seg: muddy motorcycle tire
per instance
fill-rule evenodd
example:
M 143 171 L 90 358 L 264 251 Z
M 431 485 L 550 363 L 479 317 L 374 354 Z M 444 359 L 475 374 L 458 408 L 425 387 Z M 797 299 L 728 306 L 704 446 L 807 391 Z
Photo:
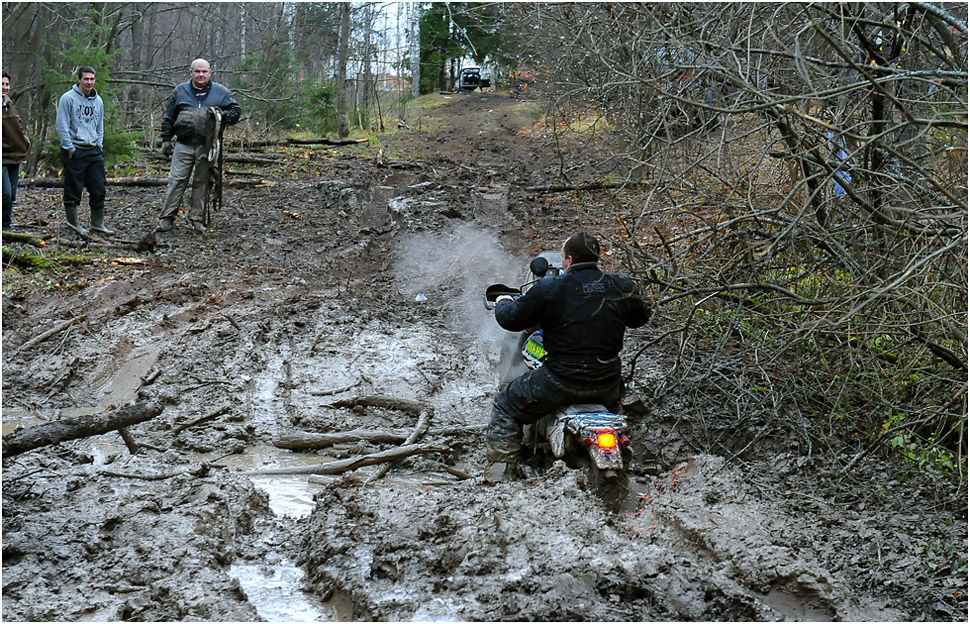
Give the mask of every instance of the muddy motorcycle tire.
M 591 460 L 587 458 L 584 467 L 589 487 L 610 511 L 622 511 L 625 507 L 629 496 L 630 488 L 629 477 L 626 470 L 604 470 L 597 467 Z

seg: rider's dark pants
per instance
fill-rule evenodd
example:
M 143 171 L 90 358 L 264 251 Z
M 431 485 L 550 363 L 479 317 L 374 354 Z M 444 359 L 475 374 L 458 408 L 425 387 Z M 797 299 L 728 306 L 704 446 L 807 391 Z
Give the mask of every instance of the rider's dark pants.
M 556 409 L 577 403 L 601 403 L 609 410 L 616 411 L 624 390 L 621 377 L 592 384 L 582 384 L 565 380 L 551 372 L 546 366 L 529 371 L 511 382 L 495 396 L 490 421 L 486 430 L 486 455 L 488 460 L 494 462 L 516 461 L 521 445 L 523 425 L 534 423 Z

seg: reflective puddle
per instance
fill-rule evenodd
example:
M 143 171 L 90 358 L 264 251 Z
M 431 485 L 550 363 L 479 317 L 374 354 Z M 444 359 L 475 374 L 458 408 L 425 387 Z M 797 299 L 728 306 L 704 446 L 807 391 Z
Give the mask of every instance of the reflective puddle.
M 271 622 L 353 621 L 353 604 L 346 595 L 338 594 L 322 605 L 317 604 L 300 589 L 303 583 L 304 572 L 288 561 L 283 560 L 273 565 L 263 565 L 247 564 L 230 566 L 229 575 L 236 578 L 260 617 Z

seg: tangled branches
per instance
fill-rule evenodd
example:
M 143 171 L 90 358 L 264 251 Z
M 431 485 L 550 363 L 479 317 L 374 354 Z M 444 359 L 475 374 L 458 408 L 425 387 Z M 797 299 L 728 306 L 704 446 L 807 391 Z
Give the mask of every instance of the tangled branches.
M 566 49 L 558 68 L 558 110 L 596 109 L 604 141 L 621 146 L 603 170 L 620 171 L 626 183 L 648 184 L 651 191 L 638 212 L 608 234 L 624 252 L 628 269 L 655 288 L 662 312 L 681 327 L 681 362 L 667 383 L 711 381 L 737 403 L 738 425 L 762 432 L 767 421 L 805 440 L 835 445 L 879 442 L 900 450 L 926 468 L 962 481 L 966 470 L 967 382 L 967 6 L 916 4 L 615 4 L 549 5 L 541 15 L 547 46 Z

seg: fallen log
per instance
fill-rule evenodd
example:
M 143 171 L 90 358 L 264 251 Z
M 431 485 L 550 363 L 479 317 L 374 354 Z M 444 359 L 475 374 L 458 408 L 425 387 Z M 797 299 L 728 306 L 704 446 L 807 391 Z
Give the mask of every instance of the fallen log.
M 285 139 L 278 142 L 279 145 L 317 145 L 340 146 L 368 143 L 369 139 L 360 139 L 354 140 L 350 139 L 340 140 L 334 140 L 323 138 L 316 138 L 312 139 Z
M 323 463 L 311 466 L 298 466 L 252 471 L 246 471 L 239 474 L 247 475 L 273 475 L 296 474 L 338 474 L 362 467 L 396 460 L 415 455 L 445 452 L 450 450 L 446 447 L 423 444 L 402 446 L 377 453 L 352 457 L 347 459 Z
M 406 440 L 409 434 L 404 430 L 390 430 L 380 431 L 361 429 L 335 433 L 317 433 L 297 431 L 292 431 L 278 437 L 273 443 L 277 448 L 292 450 L 305 450 L 325 448 L 344 443 L 355 443 L 363 441 L 374 443 L 401 444 Z M 427 431 L 427 436 L 451 436 L 478 433 L 484 429 L 484 425 L 432 428 Z
M 326 404 L 326 407 L 348 408 L 361 407 L 377 407 L 389 409 L 393 409 L 418 414 L 424 409 L 423 405 L 415 401 L 372 395 L 364 395 Z
M 619 188 L 623 185 L 617 184 L 593 183 L 588 184 L 572 185 L 551 185 L 526 187 L 523 191 L 537 193 L 550 193 L 576 191 L 591 190 L 602 190 Z
M 141 176 L 133 177 L 114 177 L 106 178 L 106 184 L 116 186 L 165 186 L 169 180 L 166 178 Z M 19 186 L 29 186 L 41 188 L 63 188 L 63 178 L 27 178 L 19 181 Z
M 229 162 L 252 164 L 261 164 L 282 165 L 287 163 L 282 160 L 256 157 L 246 156 L 226 156 L 224 161 Z
M 29 244 L 35 247 L 41 248 L 46 247 L 45 240 L 53 238 L 53 234 L 37 235 L 4 230 L 2 233 L 2 238 L 3 242 L 19 242 Z
M 138 176 L 136 177 L 115 177 L 106 179 L 106 184 L 110 186 L 132 186 L 147 187 L 164 186 L 168 184 L 169 177 L 152 177 Z M 19 181 L 19 186 L 31 186 L 39 188 L 63 188 L 63 178 L 27 178 Z M 253 186 L 268 183 L 263 180 L 229 180 L 225 182 L 226 186 L 234 187 L 241 186 Z M 256 162 L 274 164 L 283 164 L 283 161 L 273 161 L 266 159 L 244 159 L 240 158 L 237 162 Z M 226 161 L 233 161 L 233 157 L 226 157 Z M 227 175 L 232 175 L 232 172 L 226 171 Z
M 3 459 L 45 446 L 76 439 L 102 434 L 152 419 L 162 413 L 162 406 L 156 403 L 142 404 L 138 403 L 95 414 L 82 416 L 28 428 L 19 429 L 2 437 L 2 451 Z

